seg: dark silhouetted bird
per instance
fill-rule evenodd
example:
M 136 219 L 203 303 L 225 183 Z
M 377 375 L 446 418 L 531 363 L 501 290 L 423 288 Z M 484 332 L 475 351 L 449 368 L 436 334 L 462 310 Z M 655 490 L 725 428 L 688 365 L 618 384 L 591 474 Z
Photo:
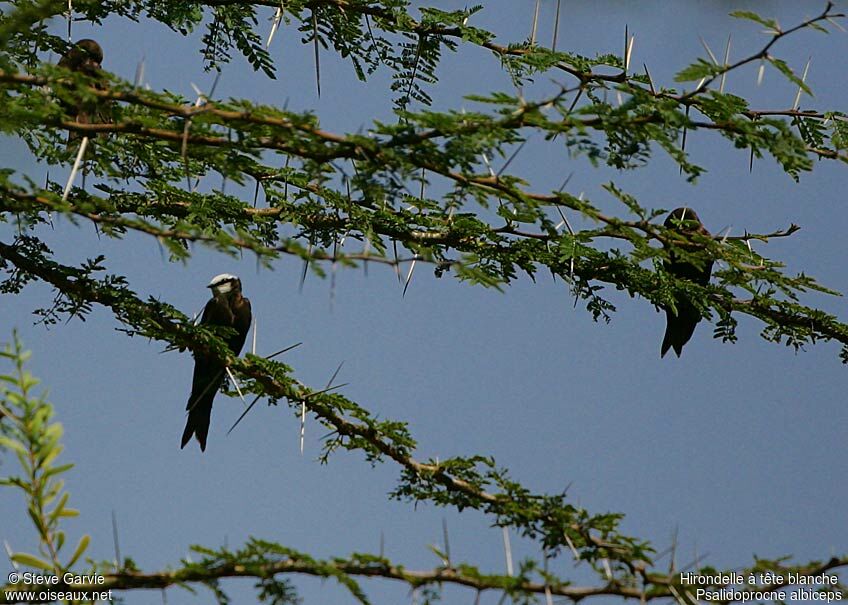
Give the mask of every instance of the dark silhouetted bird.
M 252 319 L 250 301 L 242 295 L 240 278 L 229 274 L 222 274 L 213 278 L 207 287 L 211 288 L 213 295 L 204 308 L 200 324 L 207 326 L 220 326 L 232 328 L 233 332 L 228 333 L 225 338 L 231 352 L 235 355 L 239 355 L 245 342 Z M 201 451 L 205 451 L 207 437 L 214 398 L 225 379 L 226 366 L 215 357 L 196 352 L 191 394 L 186 407 L 188 416 L 181 443 L 183 449 L 194 434 L 200 445 Z
M 93 86 L 100 90 L 106 90 L 105 79 L 102 69 L 103 53 L 101 46 L 94 40 L 90 39 L 82 39 L 75 43 L 73 47 L 65 53 L 59 61 L 58 66 L 80 73 L 94 80 Z M 84 100 L 81 96 L 74 94 L 71 99 L 62 101 L 64 111 L 77 122 L 85 124 L 98 123 L 112 123 L 111 108 L 111 103 L 107 101 L 98 101 Z M 69 142 L 81 136 L 72 132 L 69 136 Z
M 667 325 L 661 348 L 661 357 L 665 356 L 669 348 L 673 348 L 679 358 L 684 345 L 690 340 L 701 317 L 700 312 L 687 297 L 677 296 L 675 300 L 675 309 L 664 305 L 667 321 Z M 702 286 L 706 286 L 710 279 L 713 261 L 705 258 L 703 262 L 697 265 L 677 258 L 673 249 L 669 249 L 669 260 L 664 263 L 665 270 L 679 278 L 686 279 Z M 683 207 L 672 211 L 663 223 L 666 228 L 673 229 L 685 236 L 697 233 L 709 237 L 709 233 L 694 210 Z M 677 248 L 694 253 L 704 248 L 699 244 L 679 243 Z

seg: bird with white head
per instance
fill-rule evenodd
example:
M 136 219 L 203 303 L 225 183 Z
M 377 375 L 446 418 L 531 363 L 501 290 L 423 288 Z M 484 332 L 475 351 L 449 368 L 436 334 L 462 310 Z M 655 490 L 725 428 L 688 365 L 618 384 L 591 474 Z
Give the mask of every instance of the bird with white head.
M 206 303 L 199 325 L 210 326 L 221 326 L 229 329 L 224 338 L 232 354 L 239 355 L 244 345 L 252 320 L 250 301 L 242 296 L 240 279 L 234 275 L 225 273 L 215 276 L 206 287 L 212 289 L 212 298 Z M 186 407 L 188 416 L 181 442 L 182 449 L 195 434 L 202 451 L 205 451 L 213 401 L 225 378 L 226 366 L 216 355 L 196 352 L 191 394 Z

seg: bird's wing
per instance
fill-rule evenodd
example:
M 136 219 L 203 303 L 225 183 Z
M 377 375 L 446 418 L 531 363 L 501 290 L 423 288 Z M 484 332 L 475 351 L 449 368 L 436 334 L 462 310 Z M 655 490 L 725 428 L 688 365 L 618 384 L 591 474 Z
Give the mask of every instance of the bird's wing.
M 235 355 L 239 355 L 243 347 L 250 329 L 252 321 L 252 314 L 250 302 L 247 298 L 240 297 L 231 307 L 234 318 L 233 322 L 233 326 L 237 333 L 232 338 L 229 343 L 231 349 Z
M 200 322 L 201 325 L 218 325 L 231 327 L 233 325 L 234 317 L 229 305 L 224 297 L 213 297 L 207 303 L 204 309 Z

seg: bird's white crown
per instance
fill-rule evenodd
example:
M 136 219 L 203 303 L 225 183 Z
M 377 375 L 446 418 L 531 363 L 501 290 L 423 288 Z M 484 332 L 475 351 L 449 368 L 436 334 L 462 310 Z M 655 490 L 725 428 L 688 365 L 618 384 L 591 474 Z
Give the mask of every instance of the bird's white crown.
M 239 281 L 239 278 L 235 275 L 224 273 L 213 277 L 207 287 L 211 288 L 218 294 L 224 294 L 228 292 L 232 289 L 232 283 Z

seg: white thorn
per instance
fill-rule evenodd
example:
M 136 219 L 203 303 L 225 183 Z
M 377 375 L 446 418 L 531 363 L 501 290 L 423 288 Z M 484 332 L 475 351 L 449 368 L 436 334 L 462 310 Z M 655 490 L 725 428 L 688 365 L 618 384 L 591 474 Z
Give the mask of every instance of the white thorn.
M 575 561 L 580 562 L 580 556 L 576 548 L 573 543 L 568 534 L 564 533 L 564 537 L 574 557 Z
M 765 59 L 763 59 L 760 64 L 758 71 L 757 80 L 757 86 L 761 85 L 763 80 L 765 68 Z
M 63 192 L 62 200 L 63 202 L 67 201 L 71 188 L 78 172 L 89 140 L 86 135 L 82 140 L 69 177 Z
M 416 264 L 417 260 L 417 253 L 415 257 L 410 265 L 408 273 L 406 277 L 403 292 L 404 296 L 411 281 Z
M 303 455 L 304 451 L 305 428 L 306 416 L 306 408 L 305 401 L 306 400 L 302 401 L 301 412 L 300 437 L 300 454 Z
M 706 42 L 703 37 L 699 36 L 700 41 L 702 45 L 707 52 L 714 65 L 719 65 L 716 57 Z
M 11 563 L 15 570 L 19 570 L 20 569 L 17 563 L 12 559 L 13 553 L 10 545 L 7 540 L 4 539 L 4 547 Z
M 652 93 L 656 92 L 652 78 L 648 69 L 647 65 L 643 63 L 644 69 L 649 82 L 649 86 Z
M 254 318 L 253 334 L 252 343 L 252 354 L 256 356 L 257 331 L 258 333 L 258 320 L 255 315 Z
M 833 19 L 829 17 L 825 19 L 835 27 L 844 33 L 846 30 L 843 26 Z
M 198 106 L 200 102 L 204 95 L 200 88 L 193 82 L 190 82 L 190 85 L 194 91 L 197 96 L 198 97 L 196 103 L 195 101 L 195 106 Z
M 503 526 L 503 539 L 506 561 L 507 575 L 512 577 L 513 573 L 513 563 L 510 540 L 508 528 Z
M 143 86 L 144 81 L 145 69 L 145 59 L 144 55 L 139 62 L 136 69 L 134 80 L 134 87 L 138 87 Z
M 729 65 L 729 60 L 731 44 L 731 36 L 729 34 L 726 46 L 723 64 L 725 68 Z M 726 81 L 727 71 L 723 71 L 720 81 L 720 93 L 724 92 L 725 83 Z
M 266 49 L 270 47 L 274 36 L 280 23 L 282 17 L 283 9 L 283 3 L 277 8 L 269 35 L 266 44 Z
M 489 173 L 492 177 L 496 176 L 494 171 L 486 154 L 485 153 L 481 153 L 481 155 L 488 169 Z
M 536 0 L 532 31 L 531 29 L 530 46 L 535 45 L 537 30 L 538 20 L 540 8 L 541 0 Z
M 247 403 L 240 388 L 239 384 L 235 377 L 228 366 L 225 366 L 225 369 L 231 381 L 239 395 L 245 407 L 247 407 Z
M 629 67 L 631 62 L 632 52 L 635 40 L 635 35 L 631 35 L 629 39 L 626 51 L 625 62 L 625 72 L 629 70 Z
M 799 86 L 793 105 L 792 109 L 797 110 L 799 106 L 803 88 Z M 811 61 L 811 56 L 807 62 L 804 69 L 801 80 L 802 83 L 805 83 Z

